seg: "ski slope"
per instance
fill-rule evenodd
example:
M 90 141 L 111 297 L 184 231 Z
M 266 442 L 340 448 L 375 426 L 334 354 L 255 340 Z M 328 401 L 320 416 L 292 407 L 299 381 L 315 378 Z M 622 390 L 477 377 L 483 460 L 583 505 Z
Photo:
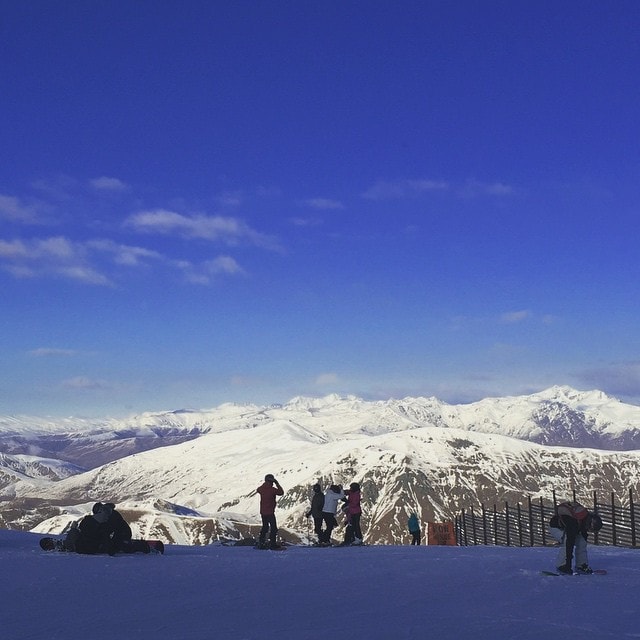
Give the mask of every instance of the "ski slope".
M 538 640 L 553 637 L 594 637 L 601 639 L 640 638 L 636 596 L 640 591 L 640 564 L 636 550 L 590 547 L 591 565 L 609 570 L 606 576 L 545 577 L 539 570 L 553 568 L 556 548 L 538 548 L 373 546 L 360 548 L 328 548 L 291 547 L 283 552 L 255 551 L 252 547 L 194 546 L 168 546 L 164 556 L 85 556 L 40 551 L 37 534 L 0 530 L 0 565 L 4 571 L 0 587 L 0 626 L 3 638 L 14 640 L 67 640 L 71 638 L 146 640 L 414 640 L 422 638 L 492 640 Z

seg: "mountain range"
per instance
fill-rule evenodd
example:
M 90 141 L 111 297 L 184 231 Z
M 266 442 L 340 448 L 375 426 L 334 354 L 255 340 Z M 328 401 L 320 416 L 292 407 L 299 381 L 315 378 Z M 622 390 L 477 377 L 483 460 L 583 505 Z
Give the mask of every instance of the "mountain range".
M 414 510 L 423 523 L 452 519 L 463 507 L 521 501 L 527 496 L 549 498 L 552 490 L 567 498 L 573 489 L 587 500 L 593 491 L 617 494 L 623 500 L 630 487 L 637 491 L 640 480 L 640 407 L 619 402 L 600 391 L 580 391 L 567 387 L 553 387 L 538 393 L 516 397 L 490 398 L 464 405 L 447 404 L 435 398 L 414 398 L 368 401 L 353 396 L 297 397 L 285 404 L 267 406 L 227 404 L 205 411 L 150 412 L 124 419 L 89 420 L 77 419 L 52 420 L 22 416 L 0 417 L 0 527 L 59 534 L 69 523 L 87 513 L 94 501 L 115 501 L 138 535 L 181 544 L 206 544 L 222 538 L 236 539 L 256 534 L 259 527 L 258 500 L 255 491 L 266 473 L 274 473 L 286 491 L 279 500 L 277 514 L 282 536 L 294 542 L 307 539 L 311 531 L 306 517 L 312 484 L 361 484 L 365 539 L 372 543 L 396 543 L 406 540 L 406 518 Z

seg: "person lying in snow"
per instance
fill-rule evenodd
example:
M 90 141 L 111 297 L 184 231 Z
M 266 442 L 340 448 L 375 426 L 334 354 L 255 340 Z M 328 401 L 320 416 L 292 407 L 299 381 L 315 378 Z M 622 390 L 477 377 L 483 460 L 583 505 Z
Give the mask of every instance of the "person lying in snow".
M 97 554 L 106 553 L 113 556 L 116 552 L 130 553 L 140 552 L 149 553 L 151 549 L 148 542 L 141 540 L 133 540 L 130 526 L 116 509 L 114 503 L 104 503 L 98 502 L 93 505 L 92 514 L 84 517 L 77 526 L 72 526 L 63 543 L 64 549 L 82 554 Z

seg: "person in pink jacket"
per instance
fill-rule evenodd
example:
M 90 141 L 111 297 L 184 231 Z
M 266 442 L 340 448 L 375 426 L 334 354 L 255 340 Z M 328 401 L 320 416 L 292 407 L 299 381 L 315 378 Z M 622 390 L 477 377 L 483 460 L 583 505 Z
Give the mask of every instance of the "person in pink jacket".
M 357 545 L 361 545 L 363 542 L 363 537 L 360 522 L 362 512 L 360 503 L 361 501 L 360 487 L 358 483 L 353 482 L 350 485 L 349 489 L 344 491 L 344 493 L 347 499 L 347 512 L 350 524 L 353 529 L 354 541 L 350 544 Z

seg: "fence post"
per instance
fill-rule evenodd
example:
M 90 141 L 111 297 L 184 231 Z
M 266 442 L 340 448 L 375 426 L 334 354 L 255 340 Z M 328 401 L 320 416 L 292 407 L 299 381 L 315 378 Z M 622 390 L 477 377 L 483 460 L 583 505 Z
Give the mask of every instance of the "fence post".
M 617 546 L 617 535 L 616 524 L 615 501 L 615 497 L 613 491 L 611 494 L 611 499 L 612 529 L 612 542 L 613 546 Z
M 494 542 L 497 547 L 499 543 L 498 532 L 498 528 L 497 507 L 495 503 L 494 502 L 493 509 L 493 516 L 494 538 Z
M 631 487 L 629 490 L 629 504 L 630 516 L 631 538 L 631 542 L 632 548 L 636 546 L 635 516 L 634 502 L 633 497 L 633 491 Z
M 485 508 L 484 503 L 481 503 L 482 520 L 483 534 L 483 543 L 485 546 L 488 544 L 487 537 L 487 525 L 486 512 Z
M 557 499 L 555 489 L 553 489 L 552 492 L 553 499 L 554 515 L 557 515 Z
M 476 524 L 476 520 L 474 512 L 473 506 L 470 507 L 471 517 L 472 530 L 473 540 L 473 544 L 476 545 L 478 544 L 477 537 Z
M 542 545 L 546 547 L 546 528 L 544 512 L 544 506 L 542 497 L 540 497 L 540 519 L 541 529 Z
M 527 496 L 528 505 L 529 525 L 529 532 L 530 546 L 533 547 L 534 545 L 534 529 L 533 514 L 531 496 Z
M 517 504 L 517 516 L 518 532 L 519 546 L 522 547 L 523 545 L 523 533 L 521 507 L 520 501 Z

